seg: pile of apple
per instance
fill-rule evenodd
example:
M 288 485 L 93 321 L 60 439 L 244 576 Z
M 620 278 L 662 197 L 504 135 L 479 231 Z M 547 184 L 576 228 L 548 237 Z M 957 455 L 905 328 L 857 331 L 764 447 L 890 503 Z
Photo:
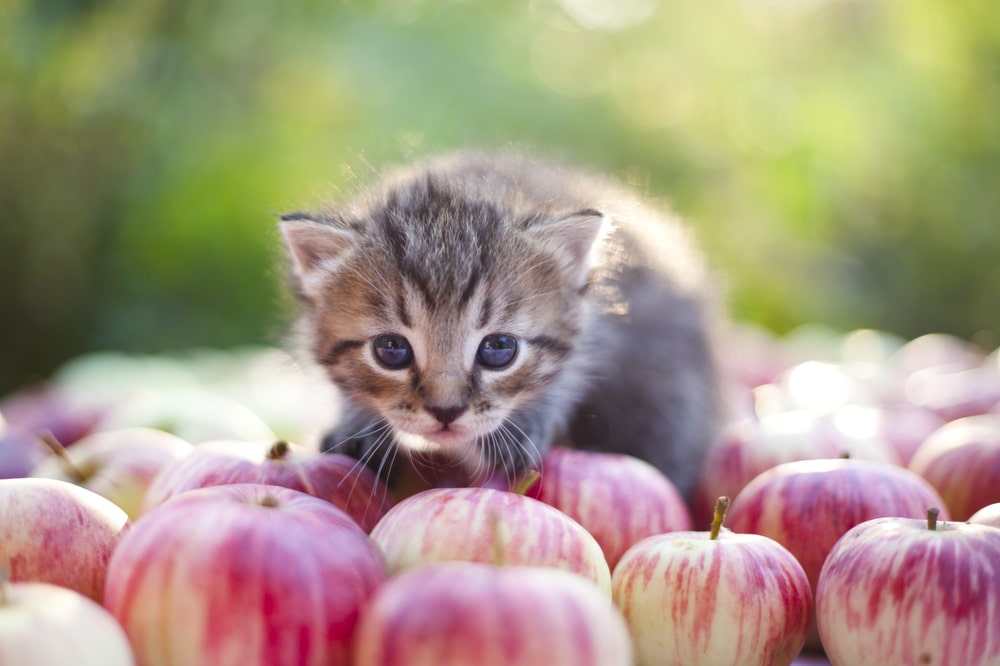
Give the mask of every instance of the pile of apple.
M 332 399 L 324 385 L 274 349 L 168 357 L 97 355 L 72 361 L 46 385 L 17 392 L 0 405 L 0 538 L 0 664 L 204 665 L 309 664 L 372 666 L 564 664 L 586 666 L 819 663 L 1000 665 L 1000 359 L 954 338 L 936 334 L 905 342 L 874 330 L 837 335 L 810 327 L 780 340 L 744 326 L 731 331 L 722 360 L 731 415 L 708 453 L 696 493 L 686 502 L 667 478 L 637 458 L 553 447 L 539 471 L 506 487 L 435 488 L 397 497 L 367 468 L 344 456 L 318 453 L 314 442 L 332 417 L 323 410 Z

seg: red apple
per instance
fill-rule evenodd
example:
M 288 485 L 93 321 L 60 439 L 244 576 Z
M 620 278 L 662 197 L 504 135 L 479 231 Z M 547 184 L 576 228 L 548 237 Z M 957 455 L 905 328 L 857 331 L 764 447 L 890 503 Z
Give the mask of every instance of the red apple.
M 878 416 L 868 408 L 849 406 L 838 409 L 831 415 L 821 415 L 802 409 L 778 412 L 755 419 L 745 419 L 728 424 L 718 438 L 710 445 L 702 465 L 692 504 L 692 512 L 696 524 L 707 525 L 711 522 L 714 500 L 720 496 L 735 497 L 745 485 L 761 473 L 779 464 L 801 460 L 835 458 L 847 454 L 854 458 L 898 464 L 900 460 L 891 444 L 878 434 Z
M 609 565 L 612 569 L 626 548 L 644 537 L 665 532 L 692 529 L 691 520 L 684 500 L 672 482 L 657 469 L 645 461 L 626 455 L 583 451 L 562 447 L 551 447 L 542 458 L 541 477 L 527 494 L 560 510 L 581 524 L 600 544 Z
M 613 602 L 621 609 L 629 625 L 640 665 L 744 664 L 790 665 L 805 645 L 812 598 L 809 582 L 800 564 L 791 553 L 774 540 L 754 534 L 737 534 L 721 528 L 725 505 L 720 501 L 712 531 L 680 532 L 650 536 L 634 545 L 623 555 L 612 575 Z
M 371 532 L 372 539 L 382 548 L 391 574 L 430 562 L 453 560 L 514 565 L 545 566 L 568 570 L 588 578 L 606 591 L 610 591 L 610 571 L 600 547 L 594 537 L 569 516 L 542 502 L 513 492 L 480 487 L 430 489 L 408 497 L 387 512 Z
M 936 522 L 932 512 L 929 520 L 888 517 L 867 521 L 853 527 L 834 545 L 821 571 L 816 591 L 817 621 L 824 648 L 833 665 L 841 666 L 882 666 L 890 664 L 933 664 L 943 666 L 994 666 L 1000 663 L 1000 530 L 982 525 Z
M 1000 502 L 1000 414 L 987 414 L 967 417 L 949 422 L 936 431 L 918 448 L 910 462 L 909 469 L 927 479 L 939 492 L 952 517 L 957 520 L 965 520 L 979 509 L 991 503 Z
M 942 498 L 924 479 L 904 468 L 884 463 L 850 459 L 829 459 L 784 463 L 762 473 L 743 488 L 733 501 L 729 522 L 730 528 L 735 532 L 760 534 L 776 540 L 791 552 L 803 566 L 813 590 L 824 560 L 835 542 L 850 528 L 863 521 L 884 516 L 920 517 L 929 506 L 943 506 Z M 819 640 L 813 623 L 807 643 L 808 647 L 819 647 Z
M 351 515 L 365 531 L 369 531 L 394 502 L 387 487 L 371 470 L 351 457 L 335 453 L 320 454 L 296 445 L 283 442 L 214 441 L 197 445 L 191 454 L 167 466 L 151 484 L 146 494 L 140 514 L 144 514 L 173 497 L 188 490 L 223 484 L 242 483 L 272 484 L 298 490 L 331 502 Z
M 628 666 L 633 663 L 631 641 L 622 616 L 604 592 L 580 576 L 568 572 L 539 567 L 503 566 L 465 562 L 441 562 L 418 566 L 390 579 L 377 593 L 361 620 L 356 637 L 355 666 L 535 666 L 539 664 L 572 664 L 576 666 Z
M 0 563 L 8 562 L 12 581 L 46 582 L 70 588 L 99 602 L 102 598 L 109 557 L 129 525 L 126 513 L 108 500 L 93 492 L 70 483 L 48 479 L 25 478 L 0 480 Z
M 115 619 L 99 604 L 73 590 L 46 583 L 6 583 L 0 579 L 0 664 L 27 666 L 131 666 L 135 663 L 131 648 L 123 631 Z
M 244 666 L 290 664 L 335 666 L 350 664 L 349 648 L 361 610 L 384 579 L 384 563 L 376 548 L 352 518 L 330 503 L 288 488 L 258 484 L 234 484 L 193 490 L 144 515 L 116 549 L 108 570 L 105 606 L 122 623 L 141 664 L 174 664 L 178 666 Z
M 1000 501 L 986 506 L 980 509 L 970 516 L 967 522 L 1000 528 Z
M 149 486 L 157 474 L 169 464 L 189 454 L 193 448 L 190 443 L 164 431 L 138 427 L 92 433 L 79 440 L 70 447 L 64 449 L 53 441 L 55 452 L 40 463 L 32 472 L 32 476 L 57 479 L 77 484 L 104 496 L 126 511 L 131 519 L 137 518 L 142 501 Z

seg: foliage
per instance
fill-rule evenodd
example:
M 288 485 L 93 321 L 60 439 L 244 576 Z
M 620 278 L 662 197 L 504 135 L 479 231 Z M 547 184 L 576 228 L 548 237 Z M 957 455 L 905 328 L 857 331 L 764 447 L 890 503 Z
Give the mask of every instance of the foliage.
M 883 328 L 907 336 L 939 330 L 967 336 L 1000 333 L 1000 223 L 1000 5 L 988 2 L 820 0 L 607 0 L 270 2 L 171 0 L 6 0 L 0 7 L 0 308 L 0 391 L 40 377 L 73 354 L 103 348 L 144 351 L 280 340 L 289 313 L 274 214 L 336 196 L 378 165 L 460 145 L 524 145 L 621 175 L 672 202 L 694 225 L 726 285 L 733 314 L 782 331 L 804 322 Z

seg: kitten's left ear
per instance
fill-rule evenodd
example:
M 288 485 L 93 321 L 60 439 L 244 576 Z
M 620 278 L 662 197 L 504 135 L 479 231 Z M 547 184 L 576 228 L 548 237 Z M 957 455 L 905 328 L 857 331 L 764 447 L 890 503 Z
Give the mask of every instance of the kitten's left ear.
M 302 294 L 310 299 L 316 297 L 322 289 L 326 280 L 356 243 L 356 236 L 355 232 L 303 214 L 282 215 L 279 227 L 289 252 L 294 277 Z
M 541 245 L 558 257 L 566 270 L 575 273 L 575 277 L 581 286 L 585 283 L 591 264 L 589 258 L 596 241 L 610 230 L 610 219 L 599 211 L 592 209 L 584 209 L 559 217 L 553 218 L 530 227 L 531 232 Z

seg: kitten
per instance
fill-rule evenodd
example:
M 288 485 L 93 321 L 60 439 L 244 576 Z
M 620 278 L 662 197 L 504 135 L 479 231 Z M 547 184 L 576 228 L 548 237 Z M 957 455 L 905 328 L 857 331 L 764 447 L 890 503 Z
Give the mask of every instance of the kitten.
M 700 254 L 679 221 L 652 208 L 634 193 L 600 178 L 511 154 L 463 153 L 430 160 L 391 174 L 343 206 L 315 214 L 284 215 L 280 227 L 289 252 L 294 287 L 303 307 L 299 328 L 314 359 L 323 366 L 342 397 L 340 421 L 325 439 L 323 449 L 348 452 L 386 475 L 399 451 L 438 451 L 463 461 L 472 474 L 514 476 L 538 464 L 541 454 L 556 440 L 584 449 L 632 454 L 656 465 L 689 496 L 705 448 L 717 426 L 717 379 L 711 339 L 715 306 Z

